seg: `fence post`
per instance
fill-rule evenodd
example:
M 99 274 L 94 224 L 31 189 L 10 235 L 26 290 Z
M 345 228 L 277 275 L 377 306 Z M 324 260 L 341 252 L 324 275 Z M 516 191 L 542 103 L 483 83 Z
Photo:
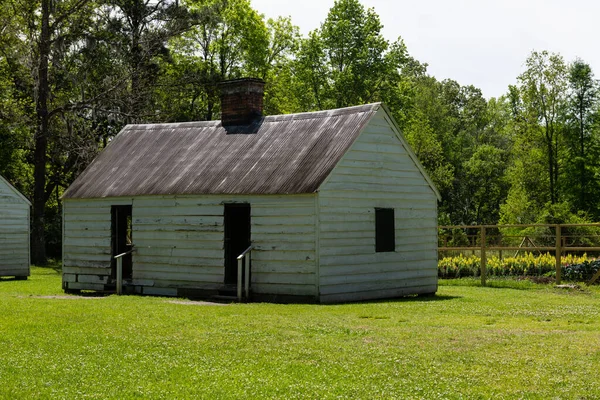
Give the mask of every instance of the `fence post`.
M 556 284 L 560 284 L 561 282 L 561 264 L 562 248 L 561 229 L 561 225 L 556 224 L 556 247 L 555 251 L 556 263 L 555 265 L 556 269 Z
M 486 257 L 486 234 L 485 227 L 481 226 L 480 236 L 481 250 L 481 282 L 482 286 L 486 286 L 487 271 L 486 266 L 487 262 Z

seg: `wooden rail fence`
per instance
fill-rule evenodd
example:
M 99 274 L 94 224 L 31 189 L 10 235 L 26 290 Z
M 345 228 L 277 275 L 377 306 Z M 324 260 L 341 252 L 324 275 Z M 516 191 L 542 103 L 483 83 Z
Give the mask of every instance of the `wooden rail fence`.
M 474 225 L 438 226 L 438 248 L 439 252 L 454 251 L 479 251 L 481 259 L 481 279 L 482 285 L 486 285 L 487 273 L 487 254 L 492 251 L 498 252 L 501 258 L 504 251 L 554 252 L 556 261 L 556 283 L 561 284 L 561 256 L 569 252 L 600 252 L 600 223 L 592 224 L 535 224 L 513 225 Z M 600 277 L 600 271 L 591 279 L 590 284 Z

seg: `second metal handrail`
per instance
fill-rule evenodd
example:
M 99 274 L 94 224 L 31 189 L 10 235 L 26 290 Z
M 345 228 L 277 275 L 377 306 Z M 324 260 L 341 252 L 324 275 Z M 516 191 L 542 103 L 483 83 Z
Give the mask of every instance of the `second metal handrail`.
M 238 267 L 237 292 L 238 301 L 242 301 L 243 298 L 242 293 L 243 267 L 243 262 L 245 257 L 245 276 L 244 289 L 245 295 L 247 299 L 249 298 L 250 282 L 250 260 L 251 250 L 253 249 L 253 245 L 251 245 L 237 257 Z
M 132 249 L 128 251 L 115 256 L 113 258 L 117 260 L 116 281 L 116 289 L 117 295 L 121 295 L 122 293 L 123 281 L 122 267 L 123 257 L 132 253 L 137 250 L 132 246 Z

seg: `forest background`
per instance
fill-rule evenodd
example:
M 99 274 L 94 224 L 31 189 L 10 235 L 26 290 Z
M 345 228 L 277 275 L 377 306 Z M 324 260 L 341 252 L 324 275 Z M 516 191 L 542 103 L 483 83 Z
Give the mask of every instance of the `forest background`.
M 403 132 L 443 196 L 439 208 L 439 224 L 581 223 L 600 220 L 600 203 L 595 200 L 600 193 L 600 105 L 598 85 L 591 68 L 583 59 L 565 60 L 560 54 L 535 50 L 524 62 L 523 71 L 499 98 L 486 99 L 478 88 L 449 80 L 439 81 L 428 73 L 427 65 L 412 57 L 401 38 L 390 40 L 381 34 L 382 24 L 375 10 L 366 8 L 357 0 L 337 0 L 320 27 L 303 37 L 291 18 L 266 19 L 245 0 L 5 0 L 0 2 L 0 173 L 32 200 L 32 262 L 39 265 L 61 256 L 61 194 L 125 124 L 219 119 L 218 82 L 237 77 L 258 77 L 266 81 L 265 114 L 283 114 L 335 108 L 382 101 L 388 105 Z

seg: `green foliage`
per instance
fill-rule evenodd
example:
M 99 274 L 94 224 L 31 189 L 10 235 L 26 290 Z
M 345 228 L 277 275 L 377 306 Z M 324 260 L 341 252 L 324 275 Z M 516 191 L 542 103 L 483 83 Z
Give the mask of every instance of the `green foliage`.
M 516 185 L 511 188 L 505 201 L 500 207 L 500 216 L 499 223 L 504 225 L 517 224 L 530 224 L 535 222 L 537 211 L 529 197 L 529 192 L 520 186 Z
M 564 127 L 562 119 L 566 108 L 567 66 L 563 58 L 558 54 L 534 51 L 525 62 L 527 69 L 519 76 L 520 90 L 524 106 L 524 119 L 535 134 L 535 138 L 545 151 L 547 172 L 549 185 L 548 190 L 551 202 L 556 203 L 561 198 L 559 190 L 560 162 L 564 144 Z
M 600 269 L 600 260 L 584 260 L 584 261 L 564 266 L 563 275 L 565 280 L 576 281 L 581 282 L 585 281 L 589 281 Z
M 472 215 L 469 219 L 476 224 L 493 224 L 497 222 L 499 218 L 499 212 L 500 206 L 507 196 L 508 189 L 508 185 L 504 175 L 507 165 L 508 159 L 506 151 L 489 144 L 480 145 L 470 159 L 463 164 L 465 175 L 467 181 L 466 188 L 467 192 L 470 193 L 469 200 L 471 203 L 469 209 Z
M 568 73 L 569 91 L 566 134 L 567 154 L 565 161 L 566 174 L 572 178 L 564 183 L 565 196 L 576 209 L 591 212 L 596 218 L 600 216 L 600 211 L 597 203 L 588 199 L 600 196 L 600 183 L 594 178 L 596 161 L 600 155 L 600 142 L 596 133 L 598 126 L 598 111 L 599 87 L 590 66 L 578 58 L 570 65 Z
M 320 28 L 310 33 L 308 38 L 302 40 L 294 68 L 297 85 L 300 90 L 300 103 L 305 110 L 310 110 L 343 107 L 393 99 L 400 83 L 402 70 L 414 68 L 415 62 L 408 54 L 406 47 L 401 39 L 391 44 L 381 33 L 382 26 L 379 17 L 373 9 L 367 9 L 357 0 L 337 0 Z
M 421 110 L 415 110 L 406 123 L 403 132 L 410 145 L 420 161 L 429 174 L 437 188 L 442 192 L 446 192 L 452 189 L 454 176 L 452 166 L 445 162 L 442 145 L 437 138 L 429 124 L 429 122 Z

